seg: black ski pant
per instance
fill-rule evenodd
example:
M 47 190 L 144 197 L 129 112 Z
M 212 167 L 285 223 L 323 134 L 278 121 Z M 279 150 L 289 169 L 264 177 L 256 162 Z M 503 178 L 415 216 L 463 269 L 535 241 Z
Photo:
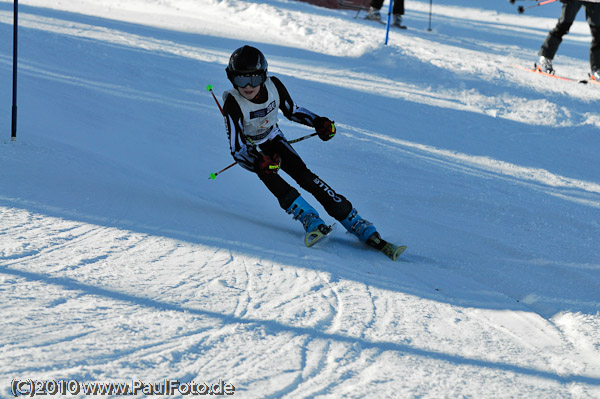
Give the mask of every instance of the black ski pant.
M 574 0 L 568 0 L 563 2 L 560 16 L 556 26 L 549 32 L 539 51 L 539 55 L 551 59 L 553 59 L 562 41 L 563 36 L 568 33 L 581 7 L 585 7 L 586 17 L 586 21 L 590 27 L 592 38 L 590 49 L 590 64 L 592 72 L 600 69 L 600 3 L 593 3 Z
M 404 0 L 392 0 L 393 2 L 393 9 L 392 13 L 395 15 L 404 15 Z M 371 0 L 370 6 L 377 10 L 380 10 L 383 4 L 384 0 Z
M 296 181 L 303 189 L 312 194 L 323 207 L 329 215 L 339 221 L 345 219 L 349 214 L 352 209 L 352 204 L 343 196 L 335 192 L 329 185 L 322 181 L 319 177 L 309 170 L 301 158 L 284 137 L 278 136 L 272 140 L 265 142 L 259 146 L 262 152 L 268 155 L 276 154 L 280 157 L 281 163 L 281 169 Z M 281 207 L 286 211 L 300 194 L 296 189 L 289 184 L 277 173 L 260 173 L 256 173 L 260 179 L 265 185 L 275 196 L 278 200 Z

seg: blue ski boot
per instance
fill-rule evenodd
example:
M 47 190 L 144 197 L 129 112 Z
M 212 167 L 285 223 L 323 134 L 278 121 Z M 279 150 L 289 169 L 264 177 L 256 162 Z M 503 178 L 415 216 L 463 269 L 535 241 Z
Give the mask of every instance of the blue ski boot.
M 325 225 L 325 223 L 319 216 L 318 212 L 299 195 L 297 198 L 286 211 L 288 214 L 292 214 L 294 220 L 298 220 L 302 223 L 304 228 L 306 232 L 310 232 L 316 230 L 319 225 Z
M 298 220 L 302 223 L 306 233 L 305 240 L 305 244 L 308 248 L 313 245 L 331 232 L 332 228 L 326 224 L 319 216 L 317 211 L 300 196 L 297 197 L 297 198 L 286 211 L 289 214 L 293 216 L 294 220 Z
M 373 224 L 358 215 L 357 211 L 354 207 L 348 216 L 343 220 L 341 220 L 341 224 L 351 233 L 357 236 L 362 242 L 367 242 L 370 237 L 375 233 L 376 233 L 376 229 Z

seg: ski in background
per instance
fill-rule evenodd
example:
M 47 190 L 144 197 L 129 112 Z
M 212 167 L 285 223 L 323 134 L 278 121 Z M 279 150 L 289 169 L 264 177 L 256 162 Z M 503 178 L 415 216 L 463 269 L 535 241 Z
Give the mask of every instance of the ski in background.
M 590 83 L 595 84 L 600 84 L 600 81 L 596 80 L 588 73 L 588 78 L 584 79 L 577 79 L 569 77 L 558 75 L 551 73 L 544 72 L 540 70 L 536 67 L 532 68 L 526 67 L 519 65 L 514 65 L 516 68 L 527 71 L 544 76 L 561 80 L 571 82 L 586 84 Z
M 540 70 L 534 64 L 534 68 L 525 67 L 520 65 L 515 65 L 515 67 L 520 69 L 534 73 L 553 78 L 566 81 L 570 81 L 577 82 L 577 80 L 571 78 L 558 75 L 545 72 L 544 72 Z

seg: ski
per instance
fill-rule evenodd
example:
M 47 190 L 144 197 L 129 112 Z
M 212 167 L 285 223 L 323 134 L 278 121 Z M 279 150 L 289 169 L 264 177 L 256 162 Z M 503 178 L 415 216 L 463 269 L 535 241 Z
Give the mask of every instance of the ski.
M 594 78 L 591 74 L 588 74 L 588 79 L 584 79 L 578 82 L 585 84 L 592 83 L 592 84 L 596 84 L 600 85 L 600 81 L 595 79 Z
M 395 262 L 398 258 L 407 248 L 406 246 L 400 246 L 390 243 L 386 241 L 385 244 L 379 251 L 383 253 L 387 256 Z
M 588 83 L 600 85 L 600 81 L 594 79 L 589 74 L 587 79 L 576 79 L 569 77 L 562 76 L 554 74 L 543 72 L 536 68 L 531 68 L 525 67 L 518 65 L 515 66 L 518 68 L 524 70 L 541 75 L 561 80 L 566 81 L 579 83 L 584 84 L 588 84 Z
M 578 80 L 554 74 L 547 73 L 539 70 L 538 71 L 537 67 L 532 68 L 524 67 L 520 65 L 516 65 L 517 68 L 541 75 L 561 80 L 575 82 L 581 82 Z
M 401 246 L 390 243 L 380 237 L 378 233 L 375 233 L 367 240 L 367 244 L 383 253 L 384 254 L 394 261 L 396 261 L 401 254 L 408 248 L 402 245 Z
M 335 223 L 328 226 L 323 224 L 323 225 L 318 226 L 316 230 L 306 233 L 304 240 L 306 246 L 311 247 L 317 243 L 331 234 L 335 227 Z

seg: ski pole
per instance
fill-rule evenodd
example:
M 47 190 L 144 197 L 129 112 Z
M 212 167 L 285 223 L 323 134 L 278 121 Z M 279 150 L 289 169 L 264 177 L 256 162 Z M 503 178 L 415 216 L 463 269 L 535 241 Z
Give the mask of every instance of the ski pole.
M 210 92 L 220 111 L 224 117 L 224 113 L 221 106 L 219 102 L 214 94 L 212 85 L 207 85 L 206 89 Z M 235 162 L 217 172 L 211 173 L 209 179 L 213 179 L 212 180 L 216 179 L 216 176 L 221 173 L 234 166 L 237 162 Z
M 319 134 L 316 132 L 315 132 L 308 135 L 306 135 L 302 137 L 289 141 L 290 144 L 296 143 L 307 139 L 315 136 Z
M 223 110 L 213 91 L 213 87 L 212 85 L 208 85 L 206 89 L 210 92 L 220 111 L 223 116 L 224 114 Z
M 520 6 L 518 7 L 518 11 L 520 14 L 524 13 L 525 10 L 539 6 L 540 6 L 558 1 L 556 0 L 545 0 L 547 1 L 542 1 L 530 6 L 526 7 Z
M 216 179 L 216 176 L 232 167 L 237 164 L 237 162 L 233 162 L 233 163 L 224 168 L 217 172 L 213 173 L 211 173 L 209 179 L 213 179 L 212 180 Z

